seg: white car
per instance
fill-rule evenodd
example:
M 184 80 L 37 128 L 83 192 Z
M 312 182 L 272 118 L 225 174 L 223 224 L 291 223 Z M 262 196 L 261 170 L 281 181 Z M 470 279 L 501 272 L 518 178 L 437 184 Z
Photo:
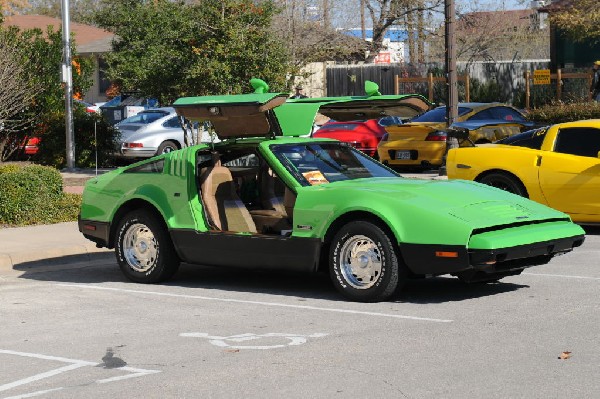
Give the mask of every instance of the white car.
M 115 125 L 120 133 L 120 144 L 117 156 L 123 158 L 146 158 L 180 149 L 185 146 L 184 133 L 178 116 L 173 108 L 169 107 L 149 109 L 127 118 Z M 204 130 L 202 130 L 201 142 L 211 142 L 211 136 Z

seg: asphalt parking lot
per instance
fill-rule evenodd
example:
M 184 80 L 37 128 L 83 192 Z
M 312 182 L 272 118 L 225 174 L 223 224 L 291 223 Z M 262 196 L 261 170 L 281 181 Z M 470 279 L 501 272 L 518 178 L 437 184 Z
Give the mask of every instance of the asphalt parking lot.
M 125 281 L 112 256 L 102 255 L 87 263 L 73 263 L 67 258 L 21 265 L 0 274 L 0 398 L 94 398 L 117 397 L 146 398 L 328 398 L 332 397 L 467 398 L 600 398 L 600 260 L 600 229 L 589 229 L 585 244 L 575 251 L 493 285 L 466 285 L 448 276 L 410 282 L 391 302 L 364 304 L 342 301 L 325 276 L 272 274 L 184 265 L 169 284 L 141 285 Z

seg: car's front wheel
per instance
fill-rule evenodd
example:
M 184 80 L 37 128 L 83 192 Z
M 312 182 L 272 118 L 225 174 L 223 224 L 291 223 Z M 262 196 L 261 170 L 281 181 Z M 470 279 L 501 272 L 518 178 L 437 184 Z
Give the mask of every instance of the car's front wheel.
M 136 210 L 127 214 L 120 222 L 117 229 L 117 238 L 115 248 L 117 260 L 121 270 L 128 279 L 139 283 L 155 283 L 167 280 L 177 271 L 180 261 L 175 251 L 171 240 L 166 230 L 153 214 L 145 210 Z
M 406 268 L 398 257 L 395 246 L 386 232 L 376 224 L 366 221 L 354 221 L 345 225 L 337 232 L 332 241 L 330 249 L 330 275 L 336 289 L 350 300 L 362 302 L 373 302 L 387 300 L 406 278 Z

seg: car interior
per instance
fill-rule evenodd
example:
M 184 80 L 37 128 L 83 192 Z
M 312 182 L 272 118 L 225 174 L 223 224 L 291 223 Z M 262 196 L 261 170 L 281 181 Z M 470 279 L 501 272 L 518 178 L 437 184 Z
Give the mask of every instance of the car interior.
M 260 157 L 253 149 L 246 148 L 222 153 L 213 150 L 199 153 L 197 164 L 197 179 L 206 220 L 214 232 L 241 232 L 282 236 L 291 235 L 293 210 L 296 196 L 271 169 L 265 160 Z

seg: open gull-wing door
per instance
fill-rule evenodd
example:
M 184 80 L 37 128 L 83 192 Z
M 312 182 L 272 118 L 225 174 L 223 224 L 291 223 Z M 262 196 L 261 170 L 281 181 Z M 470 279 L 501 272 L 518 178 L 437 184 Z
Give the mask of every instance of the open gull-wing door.
M 320 114 L 337 121 L 345 121 L 375 119 L 387 116 L 395 116 L 405 119 L 411 118 L 428 110 L 432 106 L 424 96 L 416 94 L 390 95 L 381 95 L 378 91 L 378 87 L 375 83 L 369 81 L 365 83 L 366 96 L 329 97 L 300 99 L 291 99 L 276 109 L 275 112 L 284 136 L 300 136 L 310 134 L 312 130 L 314 119 Z
M 251 82 L 256 91 L 250 94 L 232 95 L 188 97 L 178 99 L 173 105 L 176 110 L 177 114 L 189 120 L 201 122 L 210 121 L 219 139 L 224 140 L 233 138 L 254 137 L 261 137 L 281 135 L 281 130 L 272 110 L 287 101 L 287 94 L 277 93 L 268 93 L 268 86 L 263 82 L 255 78 Z

